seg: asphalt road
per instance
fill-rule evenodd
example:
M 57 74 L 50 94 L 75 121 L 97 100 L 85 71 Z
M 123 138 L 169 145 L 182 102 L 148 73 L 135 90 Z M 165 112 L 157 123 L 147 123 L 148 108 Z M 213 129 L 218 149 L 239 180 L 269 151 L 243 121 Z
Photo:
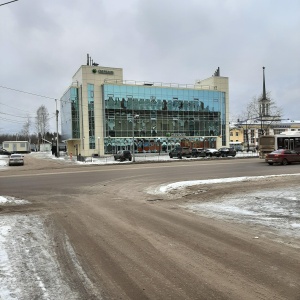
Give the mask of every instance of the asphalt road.
M 31 157 L 26 157 L 26 165 L 22 167 L 12 167 L 0 173 L 1 180 L 0 185 L 2 193 L 10 193 L 13 191 L 16 196 L 20 195 L 29 196 L 33 193 L 39 193 L 44 194 L 55 190 L 64 193 L 69 191 L 69 189 L 111 181 L 131 182 L 135 178 L 145 178 L 145 186 L 152 184 L 161 184 L 185 180 L 196 180 L 233 177 L 246 176 L 252 176 L 278 174 L 285 174 L 299 173 L 300 170 L 299 165 L 281 166 L 268 166 L 261 160 L 257 158 L 253 158 L 214 160 L 175 160 L 171 162 L 106 165 L 97 166 L 91 165 L 82 166 L 74 165 L 67 165 L 51 160 L 37 160 Z
M 252 238 L 260 233 L 261 227 L 253 228 L 198 216 L 181 208 L 181 204 L 192 201 L 212 201 L 222 195 L 236 191 L 246 193 L 255 189 L 263 189 L 272 186 L 292 186 L 298 184 L 300 178 L 286 179 L 277 179 L 253 183 L 225 184 L 207 188 L 204 192 L 202 187 L 196 188 L 185 194 L 176 193 L 165 196 L 157 196 L 146 193 L 146 189 L 154 188 L 161 184 L 187 180 L 197 180 L 230 177 L 282 174 L 299 174 L 300 165 L 280 166 L 268 166 L 257 158 L 239 159 L 178 161 L 163 163 L 107 165 L 103 166 L 67 166 L 57 162 L 38 160 L 26 156 L 26 166 L 18 168 L 11 168 L 0 173 L 0 187 L 1 195 L 7 195 L 29 200 L 32 204 L 25 207 L 4 207 L 0 214 L 38 214 L 47 218 L 49 228 L 57 247 L 56 254 L 60 264 L 60 272 L 64 273 L 71 286 L 81 295 L 81 299 L 293 299 L 300 300 L 300 250 L 284 244 L 280 244 L 268 238 L 256 240 Z M 87 288 L 67 249 L 66 238 L 75 250 L 77 259 L 92 284 Z

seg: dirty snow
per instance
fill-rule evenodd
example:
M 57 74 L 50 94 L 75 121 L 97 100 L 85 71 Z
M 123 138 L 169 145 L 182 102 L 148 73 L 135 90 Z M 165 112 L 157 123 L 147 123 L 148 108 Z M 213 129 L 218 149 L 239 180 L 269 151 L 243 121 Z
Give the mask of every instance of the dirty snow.
M 232 222 L 247 224 L 251 226 L 261 225 L 265 228 L 266 232 L 272 233 L 277 235 L 276 240 L 281 241 L 281 239 L 292 238 L 300 240 L 300 186 L 292 190 L 280 189 L 274 189 L 271 191 L 257 191 L 245 194 L 234 194 L 234 196 L 224 196 L 218 201 L 199 203 L 191 203 L 181 206 L 189 211 L 206 217 L 226 220 Z M 206 180 L 184 181 L 163 185 L 147 191 L 151 194 L 165 194 L 175 190 L 180 190 L 192 185 L 205 185 L 223 183 L 253 181 L 259 181 L 267 178 L 282 177 L 288 177 L 299 176 L 299 174 L 291 174 L 245 177 L 237 177 Z
M 0 300 L 22 299 L 26 300 L 35 299 L 79 299 L 78 295 L 74 292 L 64 279 L 59 270 L 59 266 L 55 255 L 54 244 L 46 233 L 44 226 L 44 220 L 37 216 L 14 215 L 4 216 L 2 215 L 0 219 L 0 267 L 1 271 L 0 276 Z

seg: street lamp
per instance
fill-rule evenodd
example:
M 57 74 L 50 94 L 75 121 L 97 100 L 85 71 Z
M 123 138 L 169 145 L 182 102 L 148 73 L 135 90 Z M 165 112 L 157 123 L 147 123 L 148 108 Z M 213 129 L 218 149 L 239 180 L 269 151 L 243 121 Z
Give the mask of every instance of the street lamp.
M 135 162 L 135 154 L 134 139 L 134 120 L 140 117 L 138 116 L 140 115 L 134 115 L 132 118 L 132 154 L 133 162 Z

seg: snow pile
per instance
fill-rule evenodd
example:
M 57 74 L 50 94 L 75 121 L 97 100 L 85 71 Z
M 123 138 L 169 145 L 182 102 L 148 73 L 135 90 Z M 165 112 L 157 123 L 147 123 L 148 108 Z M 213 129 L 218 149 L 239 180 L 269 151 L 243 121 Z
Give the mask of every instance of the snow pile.
M 9 205 L 14 205 L 29 204 L 30 202 L 26 200 L 19 199 L 13 198 L 15 197 L 4 196 L 0 196 L 0 205 L 4 205 L 2 204 Z
M 60 267 L 55 257 L 54 244 L 44 230 L 43 220 L 37 216 L 9 215 L 11 216 L 1 216 L 0 223 L 0 267 L 1 271 L 0 276 L 0 300 L 22 299 L 26 300 L 33 299 L 79 299 L 65 281 L 60 271 Z
M 262 179 L 275 177 L 294 176 L 300 176 L 300 172 L 296 174 L 277 175 L 259 176 L 237 177 L 226 178 L 212 179 L 203 180 L 183 181 L 177 182 L 165 185 L 162 185 L 158 187 L 153 189 L 153 188 L 148 189 L 147 192 L 151 194 L 162 194 L 167 193 L 173 190 L 180 189 L 182 189 L 189 186 L 200 185 L 214 184 L 223 183 L 239 182 L 250 181 L 257 181 Z
M 300 186 L 292 191 L 284 191 L 281 189 L 277 189 L 270 191 L 258 191 L 247 194 L 236 194 L 232 197 L 222 197 L 221 201 L 213 202 L 199 203 L 189 204 L 184 206 L 186 209 L 198 214 L 212 218 L 224 219 L 232 222 L 248 224 L 253 227 L 258 224 L 263 226 L 270 231 L 276 231 L 279 236 L 300 239 L 300 213 L 299 209 L 300 203 Z
M 0 168 L 1 170 L 7 168 L 8 166 L 8 157 L 6 156 L 0 155 Z
M 63 274 L 55 252 L 56 245 L 49 234 L 45 225 L 46 218 L 35 215 L 31 215 L 10 214 L 8 215 L 1 215 L 0 222 L 0 300 L 11 300 L 20 299 L 24 300 L 39 299 L 64 299 L 81 300 L 80 295 L 76 292 L 65 278 Z M 78 274 L 81 278 L 84 285 L 88 291 L 95 291 L 92 281 L 90 281 L 77 260 L 75 252 L 66 236 L 65 239 L 65 246 L 68 254 Z M 11 197 L 0 196 L 0 207 L 31 203 L 25 200 L 16 199 Z M 97 299 L 101 299 L 101 295 L 97 295 Z
M 247 224 L 252 226 L 261 225 L 269 232 L 275 232 L 280 238 L 289 238 L 300 239 L 300 186 L 292 190 L 280 189 L 274 189 L 271 191 L 260 191 L 244 194 L 236 194 L 230 197 L 223 197 L 218 201 L 199 203 L 187 204 L 182 207 L 192 212 L 206 217 L 222 219 L 232 222 Z M 255 181 L 277 177 L 300 176 L 299 172 L 298 174 L 270 175 L 264 176 L 242 177 L 225 178 L 206 180 L 184 181 L 163 185 L 147 190 L 148 194 L 166 194 L 176 190 L 181 190 L 189 186 L 236 182 Z

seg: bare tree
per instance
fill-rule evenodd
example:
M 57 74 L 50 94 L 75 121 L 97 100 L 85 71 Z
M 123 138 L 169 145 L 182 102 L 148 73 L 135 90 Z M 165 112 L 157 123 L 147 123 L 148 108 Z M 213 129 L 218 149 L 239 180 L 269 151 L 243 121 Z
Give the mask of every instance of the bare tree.
M 246 110 L 242 114 L 240 118 L 240 122 L 246 123 L 247 120 L 249 124 L 256 123 L 256 128 L 258 123 L 260 125 L 261 135 L 268 134 L 270 128 L 273 123 L 281 120 L 282 114 L 282 108 L 278 107 L 275 101 L 271 100 L 270 93 L 267 93 L 265 98 L 262 94 L 260 97 L 255 97 L 250 101 L 246 107 Z
M 38 142 L 40 145 L 40 138 L 42 139 L 46 138 L 45 137 L 46 132 L 49 130 L 49 114 L 47 108 L 43 105 L 38 108 L 35 120 L 35 124 L 37 132 L 38 138 Z
M 30 133 L 31 121 L 29 116 L 28 115 L 27 120 L 23 126 L 21 131 L 20 132 L 21 136 L 22 134 L 30 143 L 29 139 L 30 141 Z

